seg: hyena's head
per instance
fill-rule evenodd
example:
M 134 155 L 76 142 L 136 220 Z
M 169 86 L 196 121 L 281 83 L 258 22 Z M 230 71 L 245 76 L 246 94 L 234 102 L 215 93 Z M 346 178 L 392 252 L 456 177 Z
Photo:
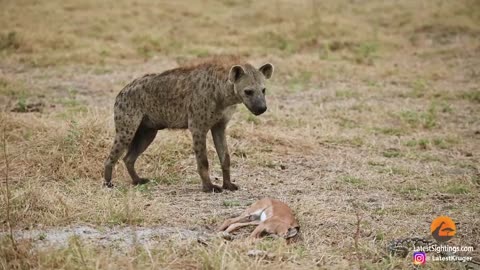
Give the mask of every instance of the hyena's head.
M 265 97 L 266 92 L 265 83 L 265 79 L 270 79 L 273 74 L 274 68 L 272 64 L 268 63 L 257 69 L 248 64 L 242 65 L 236 65 L 231 68 L 229 74 L 229 80 L 234 86 L 234 90 L 236 94 L 253 114 L 259 115 L 265 112 L 267 108 Z

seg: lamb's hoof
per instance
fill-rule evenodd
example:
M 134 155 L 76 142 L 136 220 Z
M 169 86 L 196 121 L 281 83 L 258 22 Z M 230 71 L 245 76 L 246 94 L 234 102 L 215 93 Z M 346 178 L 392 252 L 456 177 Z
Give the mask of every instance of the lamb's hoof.
M 105 182 L 107 181 L 103 182 L 103 186 L 109 188 L 113 188 L 114 186 L 115 185 L 111 182 Z
M 234 191 L 238 190 L 238 186 L 232 183 L 225 184 L 224 182 L 223 187 L 223 189 L 228 189 L 226 190 Z
M 211 184 L 213 185 L 205 186 L 204 186 L 202 190 L 204 191 L 202 192 L 212 193 L 210 192 L 217 193 L 221 193 L 223 191 L 221 187 Z
M 133 182 L 133 185 L 140 185 L 147 184 L 150 180 L 146 178 L 142 178 L 138 179 L 139 180 Z
M 230 241 L 234 240 L 234 236 L 231 234 L 224 231 L 220 231 L 222 232 L 218 232 L 217 235 L 222 238 L 226 240 Z

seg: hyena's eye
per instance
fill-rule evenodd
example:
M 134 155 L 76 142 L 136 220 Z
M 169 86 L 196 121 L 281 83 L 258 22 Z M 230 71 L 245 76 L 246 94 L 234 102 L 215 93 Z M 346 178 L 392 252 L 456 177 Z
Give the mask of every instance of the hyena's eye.
M 254 90 L 245 90 L 244 93 L 248 96 L 252 96 L 254 94 Z
M 267 93 L 266 92 L 266 88 L 263 88 L 262 91 L 263 94 Z

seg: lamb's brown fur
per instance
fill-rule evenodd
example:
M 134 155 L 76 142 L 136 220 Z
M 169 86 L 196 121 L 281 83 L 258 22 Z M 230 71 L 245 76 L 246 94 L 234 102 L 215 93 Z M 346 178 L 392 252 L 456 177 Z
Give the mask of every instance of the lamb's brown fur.
M 221 164 L 223 175 L 223 188 L 230 190 L 239 189 L 230 181 L 230 159 L 225 136 L 225 129 L 231 117 L 235 110 L 236 104 L 243 103 L 256 115 L 263 113 L 266 109 L 264 81 L 272 76 L 273 68 L 272 64 L 265 64 L 259 70 L 247 63 L 238 62 L 238 58 L 224 61 L 215 60 L 193 66 L 181 67 L 166 71 L 160 74 L 148 74 L 136 79 L 123 88 L 117 96 L 114 108 L 116 135 L 111 152 L 105 163 L 105 185 L 109 187 L 113 186 L 111 182 L 113 167 L 126 149 L 128 150 L 124 158 L 125 164 L 134 184 L 142 184 L 149 181 L 138 176 L 134 167 L 135 162 L 139 155 L 144 152 L 156 136 L 158 130 L 167 128 L 174 129 L 189 129 L 192 135 L 198 170 L 202 180 L 204 192 L 221 192 L 222 188 L 213 184 L 210 180 L 206 147 L 206 133 L 211 130 L 213 139 Z
M 260 238 L 265 233 L 278 235 L 283 237 L 286 239 L 290 239 L 297 236 L 299 231 L 300 227 L 292 211 L 288 206 L 288 205 L 278 200 L 269 198 L 265 198 L 256 202 L 249 207 L 241 214 L 237 217 L 228 219 L 220 226 L 219 230 L 230 233 L 242 227 L 253 225 L 258 225 L 249 237 L 253 238 Z

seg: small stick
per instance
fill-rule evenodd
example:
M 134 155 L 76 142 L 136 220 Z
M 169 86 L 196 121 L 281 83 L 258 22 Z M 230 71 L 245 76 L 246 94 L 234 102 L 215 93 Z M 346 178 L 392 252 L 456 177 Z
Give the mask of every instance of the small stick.
M 356 211 L 356 215 L 357 221 L 356 226 L 356 230 L 354 238 L 354 244 L 356 252 L 356 254 L 358 262 L 359 269 L 363 269 L 361 262 L 361 256 L 359 248 L 359 240 L 361 232 L 361 227 L 360 229 L 362 218 L 362 217 L 359 210 L 357 208 Z
M 6 167 L 5 172 L 5 178 L 6 200 L 6 219 L 7 225 L 9 232 L 9 237 L 11 241 L 13 247 L 16 252 L 17 248 L 13 234 L 13 229 L 11 225 L 10 208 L 10 200 L 9 179 L 9 165 L 7 152 L 6 131 L 6 127 L 4 127 L 3 134 L 3 152 L 5 160 Z

